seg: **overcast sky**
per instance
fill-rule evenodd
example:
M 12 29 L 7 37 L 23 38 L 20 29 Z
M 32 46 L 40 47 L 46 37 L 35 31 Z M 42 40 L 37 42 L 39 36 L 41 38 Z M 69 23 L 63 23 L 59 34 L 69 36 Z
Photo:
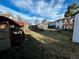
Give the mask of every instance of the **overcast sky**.
M 5 12 L 9 11 L 13 13 L 11 14 L 18 14 L 22 17 L 23 17 L 28 21 L 32 22 L 36 19 L 43 20 L 41 19 L 46 19 L 51 21 L 61 18 L 65 17 L 64 16 L 64 14 L 67 10 L 68 5 L 69 5 L 74 2 L 79 2 L 78 0 L 0 0 L 0 10 L 1 12 Z

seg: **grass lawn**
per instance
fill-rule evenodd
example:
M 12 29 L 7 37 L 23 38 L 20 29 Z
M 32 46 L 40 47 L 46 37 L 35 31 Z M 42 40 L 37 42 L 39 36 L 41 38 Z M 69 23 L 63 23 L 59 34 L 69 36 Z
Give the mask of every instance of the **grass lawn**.
M 73 57 L 72 53 L 76 53 L 76 50 L 78 50 L 79 46 L 78 48 L 78 45 L 76 49 L 75 48 L 72 42 L 72 31 L 63 31 L 59 32 L 54 30 L 49 30 L 51 29 L 44 31 L 31 31 L 31 35 L 35 38 L 36 38 L 36 40 L 40 41 L 40 42 L 45 44 L 46 47 L 47 45 L 47 49 L 51 51 L 49 52 L 52 53 L 54 48 L 55 51 L 57 55 L 58 54 L 60 56 L 64 56 L 71 57 L 72 56 Z M 77 52 L 78 52 L 79 51 L 77 51 Z
M 53 38 L 56 40 L 59 40 L 61 43 L 66 44 L 71 44 L 72 36 L 72 31 L 63 31 L 59 32 L 50 30 L 45 31 L 39 32 L 39 33 L 48 37 Z
M 2 51 L 0 54 L 0 59 L 3 59 L 1 58 L 6 59 L 4 58 L 11 59 L 79 59 L 79 44 L 76 44 L 74 48 L 74 44 L 73 44 L 71 39 L 72 37 L 72 31 L 63 31 L 59 32 L 53 29 L 49 29 L 45 31 L 30 31 L 30 34 L 29 34 L 25 36 L 26 42 L 25 40 L 24 46 L 17 48 L 12 51 L 10 50 L 6 51 Z
M 33 34 L 33 36 L 38 36 L 38 37 L 41 37 L 41 36 L 44 37 L 44 36 L 49 38 L 51 38 L 51 41 L 53 38 L 54 40 L 58 40 L 59 42 L 63 44 L 72 44 L 71 40 L 72 41 L 72 31 L 61 31 L 61 32 L 58 32 L 58 31 L 53 31 L 53 30 L 46 30 L 46 31 L 37 31 L 37 32 L 35 32 L 35 34 Z M 36 33 L 37 33 L 37 34 Z M 40 39 L 39 40 L 40 40 Z

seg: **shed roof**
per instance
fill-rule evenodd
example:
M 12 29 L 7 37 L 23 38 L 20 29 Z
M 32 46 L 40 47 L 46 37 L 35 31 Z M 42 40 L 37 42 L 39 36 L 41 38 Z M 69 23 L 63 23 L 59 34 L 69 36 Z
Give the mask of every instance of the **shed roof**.
M 24 23 L 20 21 L 14 21 L 13 19 L 13 23 L 14 22 L 20 26 L 24 26 Z
M 12 21 L 13 24 L 21 27 L 24 26 L 24 23 L 19 21 L 15 21 L 11 19 L 4 16 L 0 16 L 0 22 L 5 20 L 10 22 L 11 23 Z

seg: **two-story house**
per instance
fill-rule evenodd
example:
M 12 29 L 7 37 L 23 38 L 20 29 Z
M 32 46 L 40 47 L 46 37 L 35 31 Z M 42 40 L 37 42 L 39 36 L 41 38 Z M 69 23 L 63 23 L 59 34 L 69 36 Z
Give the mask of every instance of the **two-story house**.
M 74 18 L 72 17 L 67 17 L 69 18 L 64 18 L 64 29 L 72 30 L 74 25 Z
M 64 25 L 63 20 L 65 19 L 59 19 L 55 21 L 55 25 L 56 29 L 64 29 L 64 27 L 63 23 Z

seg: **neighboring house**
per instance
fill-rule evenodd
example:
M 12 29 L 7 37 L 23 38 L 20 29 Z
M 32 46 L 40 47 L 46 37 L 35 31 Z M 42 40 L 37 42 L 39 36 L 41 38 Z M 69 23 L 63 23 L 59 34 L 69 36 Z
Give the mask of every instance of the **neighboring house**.
M 63 20 L 65 19 L 59 19 L 55 21 L 55 27 L 58 29 L 64 29 Z
M 69 30 L 73 29 L 74 23 L 74 18 L 72 17 L 67 17 L 69 18 L 65 18 L 64 21 L 64 29 L 68 29 Z
M 69 18 L 65 18 L 57 20 L 56 21 L 55 23 L 57 24 L 55 24 L 57 29 L 63 29 L 72 30 L 74 25 L 74 17 L 67 17 Z
M 48 23 L 46 19 L 45 18 L 42 22 L 42 26 L 44 30 L 47 30 L 48 28 Z
M 49 28 L 55 28 L 55 21 L 51 22 L 49 22 L 48 25 Z
M 46 19 L 44 19 L 41 23 L 37 24 L 37 28 L 40 29 L 47 30 L 48 28 L 48 23 Z
M 42 29 L 42 23 L 38 23 L 40 24 L 37 24 L 37 28 L 40 29 Z

